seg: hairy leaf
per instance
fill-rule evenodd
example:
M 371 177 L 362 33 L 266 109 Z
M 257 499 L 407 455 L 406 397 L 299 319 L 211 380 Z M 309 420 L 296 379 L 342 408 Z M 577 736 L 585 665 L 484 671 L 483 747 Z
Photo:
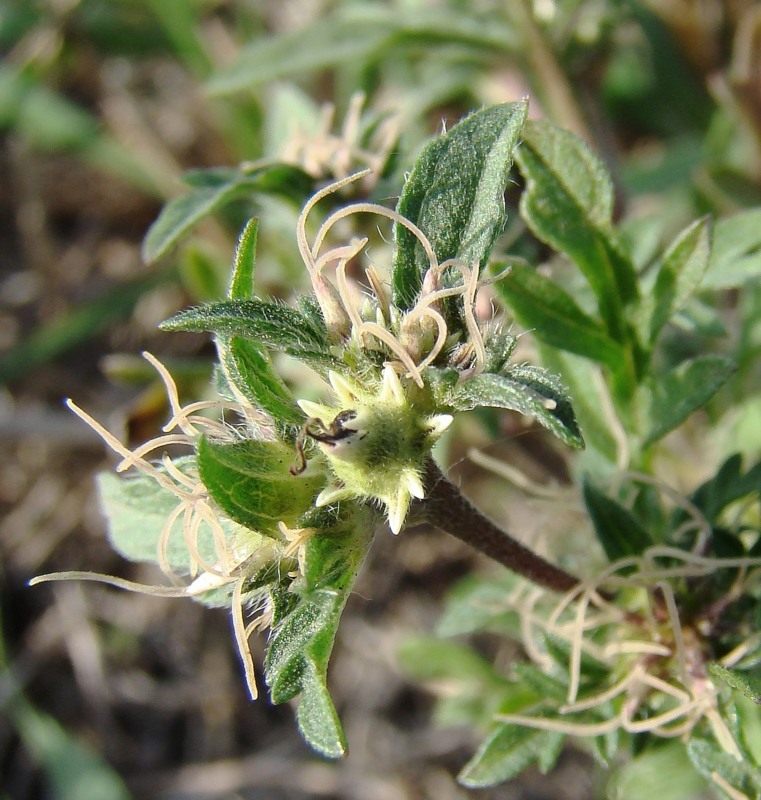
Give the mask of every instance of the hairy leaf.
M 516 263 L 506 278 L 497 284 L 497 292 L 501 295 L 520 324 L 540 339 L 557 348 L 578 354 L 618 371 L 626 362 L 626 354 L 623 348 L 610 337 L 603 326 L 584 312 L 570 295 L 554 282 L 532 268 Z
M 744 211 L 726 219 L 718 221 L 715 226 L 714 245 L 709 265 L 702 284 L 704 288 L 717 289 L 725 289 L 743 286 L 761 277 L 761 209 L 756 208 Z
M 724 356 L 706 355 L 696 357 L 679 365 L 664 375 L 652 377 L 651 386 L 650 429 L 645 440 L 646 445 L 653 443 L 678 426 L 692 413 L 707 403 L 710 399 L 729 378 L 736 369 L 734 362 Z
M 506 375 L 483 373 L 454 388 L 450 395 L 451 405 L 458 410 L 468 410 L 480 407 L 507 408 L 532 417 L 567 444 L 580 449 L 584 446 L 583 438 L 576 422 L 572 406 L 561 384 L 553 377 L 540 368 L 527 365 L 517 365 L 509 368 Z
M 694 222 L 677 237 L 665 254 L 659 269 L 651 297 L 652 305 L 646 339 L 652 343 L 666 324 L 692 295 L 700 284 L 708 266 L 711 247 L 711 223 L 709 218 L 703 218 Z
M 488 737 L 458 776 L 458 782 L 469 788 L 476 788 L 494 786 L 515 777 L 533 762 L 541 760 L 547 770 L 547 751 L 557 754 L 558 744 L 558 734 L 506 723 L 500 726 Z
M 691 739 L 687 747 L 687 753 L 694 766 L 701 775 L 715 783 L 714 776 L 717 775 L 733 788 L 749 797 L 757 797 L 761 791 L 761 772 L 746 761 L 737 759 L 732 755 L 713 742 L 695 737 Z
M 281 538 L 276 524 L 281 521 L 292 528 L 310 506 L 315 496 L 324 485 L 324 476 L 293 476 L 289 470 L 295 459 L 295 451 L 281 442 L 246 440 L 230 444 L 220 444 L 202 436 L 197 446 L 197 458 L 200 477 L 213 499 L 232 519 L 250 529 L 265 535 Z
M 294 309 L 282 304 L 267 302 L 255 298 L 247 300 L 229 300 L 190 309 L 179 313 L 162 323 L 161 329 L 173 331 L 205 331 L 230 336 L 239 336 L 249 339 L 274 350 L 280 350 L 303 360 L 331 368 L 339 364 L 330 353 L 326 330 L 315 325 L 312 319 L 308 319 Z
M 563 381 L 573 399 L 573 407 L 587 447 L 601 453 L 609 463 L 616 463 L 621 443 L 614 433 L 609 417 L 605 412 L 605 402 L 603 394 L 606 390 L 597 366 L 587 359 L 540 344 L 541 361 L 549 369 L 556 374 L 563 376 Z
M 729 669 L 717 663 L 713 663 L 708 665 L 708 671 L 711 676 L 716 678 L 730 687 L 737 690 L 757 704 L 761 704 L 761 675 L 758 671 L 752 672 L 734 669 Z
M 601 492 L 586 479 L 583 486 L 583 497 L 597 536 L 607 556 L 611 562 L 631 556 L 638 556 L 653 543 L 648 532 L 630 511 L 611 498 Z
M 109 541 L 115 550 L 130 561 L 159 563 L 159 545 L 165 525 L 180 503 L 179 498 L 152 478 L 142 474 L 123 478 L 109 472 L 102 472 L 97 478 L 101 507 L 107 519 Z M 192 570 L 192 560 L 183 531 L 182 514 L 173 524 L 167 537 L 164 551 L 167 563 L 178 574 L 189 574 Z M 201 556 L 209 563 L 214 563 L 217 559 L 214 547 L 212 530 L 203 522 L 197 534 L 197 548 Z M 174 463 L 183 473 L 191 475 L 195 469 L 195 459 L 190 457 L 174 459 Z M 230 532 L 235 525 L 220 519 L 220 524 Z M 156 467 L 165 475 L 164 467 Z
M 322 754 L 332 758 L 343 756 L 347 751 L 345 736 L 326 686 L 327 667 L 340 617 L 370 544 L 370 510 L 351 504 L 344 504 L 342 514 L 334 524 L 325 527 L 317 526 L 304 548 L 304 578 L 293 585 L 289 603 L 280 606 L 265 662 L 265 675 L 273 703 L 280 704 L 301 695 L 297 717 L 300 729 L 308 743 Z
M 626 327 L 622 307 L 638 299 L 638 290 L 635 270 L 630 259 L 614 236 L 611 221 L 613 198 L 612 185 L 608 173 L 586 144 L 575 136 L 548 123 L 531 121 L 525 125 L 522 144 L 515 157 L 526 180 L 526 188 L 520 202 L 521 213 L 532 231 L 543 241 L 571 258 L 584 274 L 596 296 L 601 315 L 611 336 L 620 341 L 626 340 Z
M 527 104 L 520 102 L 490 107 L 468 116 L 449 131 L 430 142 L 421 154 L 404 187 L 396 210 L 419 227 L 430 241 L 439 263 L 456 257 L 468 265 L 483 268 L 506 221 L 504 197 L 515 146 L 527 113 Z M 421 244 L 409 230 L 398 224 L 395 228 L 396 251 L 392 283 L 395 303 L 404 310 L 411 308 L 420 291 L 429 260 Z
M 266 352 L 250 340 L 238 336 L 228 337 L 217 335 L 217 346 L 220 360 L 228 380 L 253 406 L 267 413 L 276 424 L 298 426 L 303 423 L 304 416 L 293 399 L 290 392 L 274 369 Z
M 254 277 L 259 223 L 257 218 L 252 218 L 245 226 L 239 238 L 234 259 L 233 269 L 227 296 L 231 300 L 248 300 L 254 298 Z
M 194 171 L 191 182 L 194 187 L 190 192 L 169 201 L 149 229 L 143 244 L 142 254 L 145 261 L 149 263 L 156 261 L 164 255 L 203 218 L 237 198 L 257 193 L 271 193 L 300 198 L 308 195 L 313 185 L 313 180 L 299 168 L 284 164 L 273 162 L 248 171 L 240 170 L 225 172 L 213 171 L 212 175 L 202 179 L 198 171 Z
M 714 523 L 722 511 L 731 503 L 755 491 L 761 490 L 761 462 L 756 464 L 746 472 L 742 472 L 742 458 L 738 453 L 727 459 L 718 470 L 715 475 L 700 486 L 692 495 L 690 499 L 700 510 L 709 522 Z
M 250 339 L 218 333 L 216 338 L 219 360 L 229 384 L 257 408 L 267 413 L 277 425 L 300 425 L 304 414 L 299 410 L 288 389 L 274 369 L 265 348 Z M 227 297 L 233 301 L 245 301 L 254 299 L 254 276 L 258 222 L 255 217 L 245 227 L 240 237 L 236 251 L 233 270 Z M 319 324 L 313 324 L 314 329 L 319 329 Z

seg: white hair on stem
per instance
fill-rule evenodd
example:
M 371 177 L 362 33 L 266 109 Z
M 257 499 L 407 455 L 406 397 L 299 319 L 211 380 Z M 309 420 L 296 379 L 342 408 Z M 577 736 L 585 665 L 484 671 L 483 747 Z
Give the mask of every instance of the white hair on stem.
M 162 456 L 161 461 L 167 473 L 178 483 L 187 487 L 193 493 L 197 493 L 200 481 L 196 478 L 195 480 L 180 470 L 165 452 Z
M 710 772 L 711 779 L 716 785 L 719 788 L 726 793 L 730 800 L 751 800 L 750 796 L 732 786 L 722 775 L 715 771 Z

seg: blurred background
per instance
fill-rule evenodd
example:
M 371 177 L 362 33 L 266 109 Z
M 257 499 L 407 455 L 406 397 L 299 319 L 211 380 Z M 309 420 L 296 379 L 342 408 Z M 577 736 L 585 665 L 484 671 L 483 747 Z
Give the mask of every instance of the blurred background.
M 139 352 L 149 349 L 170 367 L 185 397 L 206 393 L 213 353 L 208 337 L 159 333 L 155 326 L 181 307 L 220 296 L 225 287 L 237 234 L 250 215 L 262 216 L 256 279 L 263 292 L 284 297 L 305 284 L 293 236 L 296 215 L 311 186 L 286 191 L 236 185 L 238 165 L 279 159 L 301 167 L 314 185 L 369 163 L 378 177 L 365 193 L 392 202 L 425 139 L 477 107 L 530 96 L 532 111 L 583 136 L 606 162 L 616 181 L 620 217 L 641 263 L 698 213 L 724 215 L 761 203 L 761 4 L 751 0 L 165 0 L 0 0 L 0 574 L 0 798 L 90 800 L 132 798 L 350 798 L 374 800 L 466 798 L 454 777 L 479 739 L 467 726 L 436 725 L 432 699 L 406 678 L 395 657 L 406 638 L 433 629 L 446 591 L 470 571 L 494 569 L 456 542 L 432 531 L 415 530 L 397 538 L 381 532 L 344 618 L 332 665 L 332 686 L 352 749 L 344 763 L 328 763 L 313 755 L 298 737 L 291 708 L 249 702 L 226 614 L 185 601 L 148 598 L 89 584 L 25 585 L 35 574 L 68 569 L 92 570 L 149 582 L 158 578 L 150 568 L 124 562 L 110 550 L 93 490 L 93 474 L 113 465 L 101 441 L 62 406 L 69 396 L 133 446 L 156 434 L 168 415 L 163 390 Z M 507 416 L 460 430 L 460 438 L 510 460 L 538 479 L 565 479 L 562 462 L 544 438 Z M 551 777 L 529 771 L 518 782 L 479 793 L 479 797 L 580 799 L 601 795 L 605 786 L 585 754 L 568 753 Z M 521 499 L 465 458 L 457 439 L 448 457 L 467 492 L 516 525 L 539 525 Z M 185 195 L 194 203 L 199 225 L 166 226 L 143 246 L 143 238 L 165 202 Z M 491 657 L 509 658 L 486 638 L 477 644 Z M 742 302 L 761 302 L 758 286 Z

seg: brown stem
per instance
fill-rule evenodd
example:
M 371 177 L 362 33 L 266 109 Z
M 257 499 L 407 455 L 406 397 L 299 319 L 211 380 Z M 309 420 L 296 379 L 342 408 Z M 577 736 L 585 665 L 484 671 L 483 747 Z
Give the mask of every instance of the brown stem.
M 482 552 L 516 573 L 539 585 L 556 592 L 563 593 L 578 587 L 580 582 L 576 577 L 553 565 L 514 539 L 484 515 L 447 479 L 433 460 L 429 458 L 425 478 L 425 499 L 420 502 L 419 509 L 426 521 Z
M 506 1 L 506 8 L 523 42 L 522 54 L 525 62 L 526 75 L 547 115 L 552 121 L 568 129 L 591 144 L 593 140 L 571 84 L 563 70 L 547 38 L 536 20 L 530 0 Z

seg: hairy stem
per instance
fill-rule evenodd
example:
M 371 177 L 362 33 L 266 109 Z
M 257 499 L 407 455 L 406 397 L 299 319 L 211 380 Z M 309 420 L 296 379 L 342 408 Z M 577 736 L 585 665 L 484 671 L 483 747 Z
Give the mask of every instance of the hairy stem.
M 426 521 L 480 551 L 521 576 L 539 585 L 562 594 L 575 588 L 581 583 L 575 576 L 553 565 L 514 539 L 483 514 L 447 479 L 433 460 L 429 458 L 425 476 L 425 499 L 419 502 L 419 510 Z

